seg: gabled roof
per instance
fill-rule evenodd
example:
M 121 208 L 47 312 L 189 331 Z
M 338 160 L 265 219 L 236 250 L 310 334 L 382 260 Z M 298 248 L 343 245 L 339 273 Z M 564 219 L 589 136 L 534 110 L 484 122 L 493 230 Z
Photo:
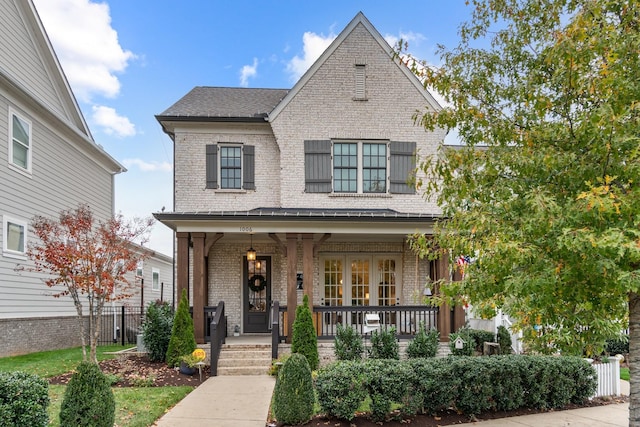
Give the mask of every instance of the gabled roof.
M 246 88 L 214 87 L 207 87 L 197 86 L 173 105 L 155 118 L 159 120 L 183 120 L 208 118 L 213 120 L 218 119 L 256 119 L 264 122 L 269 112 L 285 97 L 289 90 L 282 89 Z
M 269 113 L 269 121 L 273 121 L 307 82 L 323 64 L 343 42 L 354 29 L 360 24 L 364 26 L 385 52 L 389 53 L 389 58 L 393 61 L 414 85 L 424 96 L 429 106 L 437 111 L 442 108 L 433 97 L 423 86 L 416 76 L 405 65 L 401 64 L 398 58 L 394 58 L 391 47 L 377 30 L 364 15 L 360 11 L 323 53 L 297 82 L 282 101 L 278 104 L 274 110 Z

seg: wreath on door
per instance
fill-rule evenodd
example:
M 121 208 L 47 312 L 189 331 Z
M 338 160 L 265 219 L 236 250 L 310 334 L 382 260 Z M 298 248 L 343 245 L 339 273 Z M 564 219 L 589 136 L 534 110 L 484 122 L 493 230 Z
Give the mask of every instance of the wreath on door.
M 267 284 L 265 277 L 261 275 L 253 275 L 252 277 L 248 279 L 248 285 L 251 290 L 255 292 L 259 292 L 265 289 Z

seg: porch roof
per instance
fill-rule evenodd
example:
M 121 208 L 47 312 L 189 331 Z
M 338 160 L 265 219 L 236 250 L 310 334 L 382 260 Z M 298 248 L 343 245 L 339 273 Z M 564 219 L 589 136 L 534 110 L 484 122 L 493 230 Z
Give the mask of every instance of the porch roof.
M 153 214 L 155 218 L 175 231 L 265 232 L 318 233 L 381 234 L 409 234 L 417 231 L 426 232 L 431 231 L 432 225 L 441 216 L 428 213 L 410 213 L 400 212 L 390 209 L 339 209 L 262 207 L 249 210 L 231 211 L 162 212 Z

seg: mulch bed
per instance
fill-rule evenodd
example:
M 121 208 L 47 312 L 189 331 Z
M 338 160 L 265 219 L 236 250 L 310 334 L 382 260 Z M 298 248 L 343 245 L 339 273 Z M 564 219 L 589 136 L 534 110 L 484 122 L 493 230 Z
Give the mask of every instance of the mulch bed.
M 196 387 L 201 384 L 198 371 L 192 376 L 181 374 L 177 368 L 169 368 L 165 362 L 151 362 L 147 356 L 140 356 L 132 354 L 123 354 L 114 359 L 104 360 L 99 362 L 102 372 L 118 380 L 113 386 L 120 387 L 146 386 L 151 387 L 176 386 L 192 386 Z M 50 384 L 57 384 L 66 385 L 74 372 L 70 372 L 61 375 L 49 378 L 48 380 Z M 208 365 L 202 368 L 202 381 L 205 381 L 209 376 L 210 369 Z

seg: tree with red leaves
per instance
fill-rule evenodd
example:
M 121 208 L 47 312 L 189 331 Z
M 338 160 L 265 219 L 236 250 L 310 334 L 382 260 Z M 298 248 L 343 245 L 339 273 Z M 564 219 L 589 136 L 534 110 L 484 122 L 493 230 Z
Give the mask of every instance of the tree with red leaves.
M 81 204 L 78 208 L 62 211 L 58 221 L 40 216 L 34 217 L 32 224 L 35 234 L 38 238 L 37 242 L 30 245 L 27 252 L 30 259 L 34 261 L 34 266 L 28 269 L 50 275 L 43 281 L 47 286 L 59 290 L 53 297 L 70 296 L 74 303 L 76 310 L 83 351 L 83 360 L 97 364 L 96 349 L 100 331 L 101 316 L 105 303 L 129 298 L 135 294 L 135 285 L 126 278 L 127 273 L 135 270 L 140 260 L 147 256 L 133 243 L 144 244 L 148 239 L 148 233 L 153 222 L 152 218 L 127 221 L 119 214 L 105 221 L 96 220 L 89 206 Z M 90 352 L 87 357 L 87 337 L 88 335 Z M 86 318 L 89 330 L 87 335 Z

